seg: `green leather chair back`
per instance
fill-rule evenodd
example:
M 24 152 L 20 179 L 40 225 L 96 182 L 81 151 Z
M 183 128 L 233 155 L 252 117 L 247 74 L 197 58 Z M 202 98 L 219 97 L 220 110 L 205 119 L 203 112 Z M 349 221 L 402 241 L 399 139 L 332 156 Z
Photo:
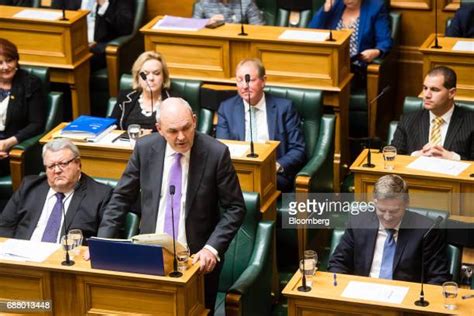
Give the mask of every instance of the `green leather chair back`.
M 39 78 L 41 81 L 41 85 L 43 92 L 43 94 L 46 98 L 50 90 L 50 73 L 49 68 L 45 67 L 42 67 L 32 66 L 23 65 L 19 67 L 24 70 L 30 74 L 35 76 Z
M 291 11 L 287 9 L 282 8 L 278 8 L 278 10 L 275 24 L 276 26 L 289 27 L 294 27 L 303 28 L 307 27 L 308 24 L 312 17 L 313 10 L 309 10 L 311 9 L 299 11 L 299 18 L 298 23 L 294 25 L 290 23 L 290 17 Z
M 257 0 L 255 1 L 259 9 L 262 11 L 266 26 L 267 25 L 275 25 L 277 13 L 277 4 L 276 0 Z

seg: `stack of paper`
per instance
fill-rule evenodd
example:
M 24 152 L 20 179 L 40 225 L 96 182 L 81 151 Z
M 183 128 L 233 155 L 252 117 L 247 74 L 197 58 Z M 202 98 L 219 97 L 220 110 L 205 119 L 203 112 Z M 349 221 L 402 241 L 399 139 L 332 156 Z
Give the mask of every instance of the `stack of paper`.
M 60 247 L 60 244 L 53 243 L 37 242 L 27 240 L 23 240 L 9 239 L 0 245 L 0 258 L 7 260 L 22 261 L 43 262 Z
M 93 116 L 82 115 L 70 123 L 58 133 L 54 135 L 54 138 L 60 138 L 62 137 L 72 139 L 76 141 L 96 142 L 100 140 L 107 135 L 116 128 L 115 121 L 116 123 L 116 119 L 110 118 L 93 117 Z
M 166 15 L 166 16 L 156 23 L 152 28 L 153 29 L 176 30 L 192 31 L 196 31 L 201 29 L 205 27 L 205 26 L 209 21 L 209 19 L 203 19 L 187 18 L 171 16 Z

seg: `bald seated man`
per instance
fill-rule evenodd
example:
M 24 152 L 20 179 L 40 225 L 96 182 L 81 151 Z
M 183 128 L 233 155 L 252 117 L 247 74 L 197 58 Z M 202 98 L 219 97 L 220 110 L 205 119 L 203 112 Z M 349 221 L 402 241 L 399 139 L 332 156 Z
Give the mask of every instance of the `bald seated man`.
M 183 244 L 188 246 L 191 252 L 195 254 L 194 261 L 200 261 L 200 271 L 205 273 L 205 288 L 206 308 L 213 311 L 215 302 L 220 271 L 224 260 L 223 256 L 243 220 L 246 210 L 238 179 L 231 160 L 228 148 L 213 138 L 196 131 L 196 118 L 189 104 L 184 99 L 171 97 L 163 101 L 157 116 L 157 133 L 145 136 L 138 140 L 128 164 L 112 196 L 99 230 L 99 237 L 116 237 L 128 211 L 137 198 L 141 196 L 141 210 L 140 233 L 167 233 L 173 237 L 171 214 L 171 196 L 174 192 L 173 204 L 174 212 L 174 237 Z

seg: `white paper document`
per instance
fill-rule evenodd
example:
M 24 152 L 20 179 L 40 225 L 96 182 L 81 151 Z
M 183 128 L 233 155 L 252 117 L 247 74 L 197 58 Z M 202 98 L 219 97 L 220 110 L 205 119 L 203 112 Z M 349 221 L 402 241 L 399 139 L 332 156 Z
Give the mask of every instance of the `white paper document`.
M 317 42 L 324 41 L 329 37 L 329 32 L 311 31 L 310 31 L 285 30 L 279 37 L 279 39 L 292 40 L 298 40 L 313 41 Z
M 344 290 L 341 296 L 346 298 L 366 300 L 382 302 L 387 303 L 400 304 L 402 303 L 409 289 L 408 287 L 396 286 L 381 284 L 365 282 L 355 281 L 350 281 Z
M 432 157 L 425 157 L 423 156 L 418 158 L 407 166 L 407 168 L 418 170 L 431 172 L 444 174 L 453 176 L 457 176 L 470 166 L 470 164 L 465 162 L 460 161 L 456 161 L 438 158 Z
M 15 259 L 13 260 L 21 261 L 42 262 L 46 260 L 49 256 L 59 249 L 61 245 L 56 243 L 50 243 L 40 242 L 25 240 L 9 239 L 0 245 L 0 255 L 2 258 L 10 260 L 8 257 Z
M 474 52 L 474 41 L 463 41 L 459 40 L 461 41 L 457 41 L 455 45 L 453 46 L 452 50 L 455 51 L 465 51 Z
M 238 158 L 243 157 L 245 153 L 249 150 L 250 146 L 251 145 L 245 144 L 246 145 L 240 144 L 226 144 L 228 147 L 230 152 L 231 158 Z
M 20 18 L 34 19 L 43 20 L 49 20 L 51 21 L 58 20 L 63 17 L 62 16 L 62 11 L 56 10 L 37 10 L 25 9 L 15 14 L 13 17 Z
M 205 27 L 205 26 L 209 21 L 209 19 L 186 18 L 166 15 L 166 16 L 157 22 L 151 29 L 175 30 L 192 31 L 197 31 Z

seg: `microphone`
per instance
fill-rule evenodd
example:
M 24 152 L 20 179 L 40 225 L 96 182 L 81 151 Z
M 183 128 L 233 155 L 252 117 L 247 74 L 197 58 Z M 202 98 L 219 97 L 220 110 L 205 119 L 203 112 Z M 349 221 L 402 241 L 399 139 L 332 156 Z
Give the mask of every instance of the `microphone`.
M 244 24 L 245 18 L 243 10 L 242 0 L 240 0 L 239 3 L 240 3 L 241 19 L 241 32 L 237 35 L 242 36 L 246 36 L 249 34 L 245 33 L 244 28 Z
M 65 10 L 66 4 L 66 0 L 62 0 L 62 18 L 59 20 L 64 21 L 68 21 L 68 18 L 66 18 L 66 12 L 65 14 L 66 8 Z
M 72 192 L 68 197 L 64 198 L 61 209 L 64 220 L 63 223 L 63 228 L 65 239 L 65 249 L 66 251 L 65 260 L 61 262 L 61 265 L 67 266 L 71 266 L 75 264 L 75 262 L 74 261 L 70 259 L 69 251 L 68 238 L 69 228 L 67 224 L 66 218 L 65 205 L 66 201 L 74 194 Z M 78 181 L 74 187 L 73 192 L 79 188 L 80 184 Z
M 302 260 L 299 260 L 299 269 L 303 271 L 301 271 L 302 275 L 302 286 L 299 286 L 297 289 L 298 291 L 303 292 L 309 292 L 311 289 L 311 287 L 307 285 L 306 275 L 305 266 L 305 262 L 304 251 L 306 248 L 306 234 L 304 230 L 305 229 L 306 229 L 304 225 L 303 227 L 303 242 L 302 240 L 303 246 L 303 258 Z M 303 269 L 301 269 L 301 261 L 303 262 Z
M 247 157 L 252 158 L 257 158 L 258 156 L 259 155 L 255 153 L 254 148 L 253 135 L 253 131 L 252 124 L 253 126 L 251 111 L 250 89 L 249 85 L 250 81 L 250 76 L 249 74 L 245 74 L 245 81 L 247 86 L 248 94 L 249 114 L 249 119 L 250 139 L 250 151 L 251 151 L 247 156 Z
M 438 31 L 437 33 L 438 27 L 438 15 L 437 4 L 437 0 L 434 0 L 435 19 L 435 44 L 430 48 L 440 49 L 443 47 L 439 45 L 438 40 Z
M 153 113 L 153 104 L 154 106 L 153 97 L 153 93 L 151 88 L 147 80 L 147 77 L 145 73 L 144 72 L 140 72 L 139 74 L 142 80 L 144 80 L 148 87 L 150 92 L 151 98 L 151 110 Z
M 325 40 L 331 42 L 337 41 L 333 38 L 332 28 L 329 28 L 329 37 Z M 330 3 L 330 8 L 328 12 L 332 10 L 333 6 L 333 1 L 331 0 Z
M 375 166 L 375 165 L 371 163 L 371 140 L 369 137 L 368 142 L 368 146 L 367 163 L 363 164 L 363 167 L 370 168 L 374 168 Z
M 388 85 L 384 87 L 380 93 L 371 100 L 368 103 L 368 107 L 369 109 L 371 105 L 381 97 L 391 90 L 391 86 L 389 85 Z M 373 127 L 369 126 L 369 135 L 370 137 L 374 136 L 370 133 L 373 128 L 374 132 L 372 133 L 376 134 L 375 133 L 376 126 L 374 125 Z M 377 113 L 377 108 L 374 108 L 372 112 L 375 118 Z M 369 123 L 370 125 L 370 122 Z
M 434 222 L 430 227 L 425 233 L 422 238 L 422 260 L 421 275 L 421 287 L 419 300 L 415 301 L 414 305 L 418 306 L 425 307 L 429 305 L 429 302 L 424 299 L 424 265 L 425 261 L 424 254 L 424 245 L 426 237 L 427 237 L 434 228 L 439 226 L 439 224 L 443 221 L 443 217 L 439 216 L 438 216 Z
M 172 220 L 173 248 L 173 271 L 169 273 L 169 276 L 175 278 L 181 277 L 183 275 L 181 272 L 177 271 L 177 267 L 176 248 L 175 234 L 174 221 L 174 203 L 175 187 L 174 185 L 170 185 L 169 189 L 169 193 L 171 198 L 171 214 Z

